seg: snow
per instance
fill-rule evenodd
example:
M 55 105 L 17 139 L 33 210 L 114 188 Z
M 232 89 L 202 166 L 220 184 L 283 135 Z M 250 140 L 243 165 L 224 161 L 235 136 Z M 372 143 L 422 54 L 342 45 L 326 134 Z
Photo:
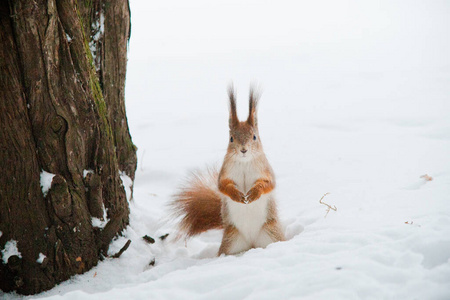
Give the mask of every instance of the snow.
M 46 170 L 42 170 L 40 174 L 40 184 L 44 197 L 46 196 L 51 186 L 52 181 L 55 174 L 50 173 L 45 171 Z
M 131 178 L 124 172 L 126 171 L 119 171 L 120 179 L 121 177 L 122 182 L 126 195 L 127 201 L 130 202 L 132 195 L 131 188 L 133 184 L 133 182 Z
M 91 218 L 91 223 L 93 227 L 100 228 L 104 228 L 108 222 L 108 220 L 106 219 L 102 220 L 98 218 L 94 217 Z
M 6 243 L 3 250 L 1 250 L 2 254 L 2 259 L 4 264 L 7 264 L 9 257 L 16 255 L 20 258 L 22 258 L 22 256 L 17 247 L 17 241 L 15 240 L 10 240 L 6 242 Z
M 448 23 L 449 4 L 444 1 L 304 1 L 194 1 L 131 2 L 133 25 L 129 53 L 126 95 L 127 115 L 133 140 L 138 147 L 138 165 L 131 207 L 130 226 L 110 245 L 109 254 L 117 253 L 129 238 L 133 242 L 119 259 L 107 258 L 92 270 L 35 297 L 41 299 L 185 299 L 450 299 L 450 206 L 447 201 L 450 190 L 450 120 L 447 115 L 450 110 L 450 27 Z M 212 231 L 187 241 L 173 241 L 174 224 L 161 222 L 167 215 L 165 206 L 188 171 L 213 163 L 220 165 L 226 150 L 228 136 L 226 88 L 232 79 L 238 92 L 238 113 L 245 118 L 249 82 L 258 82 L 263 89 L 259 112 L 260 135 L 267 155 L 277 176 L 277 196 L 280 214 L 288 241 L 270 245 L 265 249 L 254 249 L 240 255 L 216 257 L 222 232 Z M 155 244 L 147 244 L 142 238 L 146 234 L 156 239 Z M 322 201 L 338 209 L 329 211 L 319 200 L 327 192 Z M 164 240 L 157 238 L 166 233 L 171 234 Z M 15 295 L 5 294 L 5 299 L 15 299 Z M 426 181 L 424 174 L 434 179 Z M 155 266 L 148 265 L 155 258 Z
M 43 253 L 39 253 L 39 256 L 37 260 L 36 261 L 37 263 L 42 264 L 44 260 L 46 257 Z
M 95 217 L 91 217 L 91 223 L 93 227 L 95 227 L 103 229 L 109 221 L 109 220 L 107 217 L 107 211 L 103 203 L 102 205 L 103 215 L 102 219 L 97 218 Z
M 96 68 L 96 71 L 99 71 L 100 67 L 99 65 L 100 61 L 99 62 L 100 57 L 97 57 L 98 44 L 100 39 L 104 34 L 105 30 L 104 23 L 104 15 L 103 8 L 101 8 L 99 14 L 100 14 L 98 19 L 91 26 L 91 30 L 94 34 L 90 42 L 89 43 L 89 47 L 93 58 L 94 64 Z
M 83 170 L 83 178 L 86 178 L 88 174 L 94 174 L 94 171 L 90 169 L 87 169 Z

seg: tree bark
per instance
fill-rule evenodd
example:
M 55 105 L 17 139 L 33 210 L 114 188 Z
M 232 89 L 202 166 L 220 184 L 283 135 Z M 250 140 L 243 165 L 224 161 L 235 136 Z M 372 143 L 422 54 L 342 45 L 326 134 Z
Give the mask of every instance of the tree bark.
M 0 248 L 3 260 L 7 255 L 6 244 L 15 240 L 20 255 L 12 255 L 6 263 L 0 260 L 0 288 L 5 292 L 14 291 L 23 294 L 33 294 L 52 288 L 55 284 L 91 269 L 106 252 L 111 239 L 128 224 L 129 206 L 119 172 L 123 172 L 134 180 L 136 165 L 136 148 L 131 141 L 125 112 L 124 93 L 127 43 L 130 32 L 130 14 L 127 0 L 107 2 L 102 1 L 37 0 L 0 1 L 0 159 L 4 167 L 0 181 Z M 40 187 L 40 178 L 44 171 L 55 174 L 47 193 Z M 92 225 L 92 217 L 102 218 L 106 208 L 108 224 L 102 229 Z M 36 262 L 41 253 L 46 257 L 42 263 Z

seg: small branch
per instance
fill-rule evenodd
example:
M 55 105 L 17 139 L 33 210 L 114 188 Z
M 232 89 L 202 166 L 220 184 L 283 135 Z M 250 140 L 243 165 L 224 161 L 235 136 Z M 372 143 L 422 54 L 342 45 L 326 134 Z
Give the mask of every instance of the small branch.
M 328 214 L 330 210 L 332 210 L 337 211 L 337 207 L 335 206 L 333 207 L 326 203 L 322 201 L 324 197 L 328 195 L 329 194 L 331 193 L 328 192 L 324 194 L 319 201 L 319 203 L 324 205 L 328 207 L 327 208 L 326 215 L 324 217 L 325 219 Z
M 146 234 L 143 238 L 147 243 L 151 244 L 155 243 L 155 240 L 151 237 L 147 235 Z
M 126 251 L 131 243 L 131 240 L 128 240 L 125 245 L 121 248 L 119 252 L 113 255 L 112 258 L 119 258 L 123 253 L 124 252 Z
M 150 262 L 149 265 L 150 266 L 155 266 L 156 260 L 154 257 Z

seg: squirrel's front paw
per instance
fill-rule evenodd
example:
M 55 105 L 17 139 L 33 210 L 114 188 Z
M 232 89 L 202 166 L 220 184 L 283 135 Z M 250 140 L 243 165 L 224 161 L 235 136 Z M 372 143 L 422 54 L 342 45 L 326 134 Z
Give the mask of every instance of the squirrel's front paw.
M 244 203 L 245 199 L 246 196 L 241 192 L 236 193 L 232 198 L 231 196 L 230 198 L 235 201 L 237 202 L 241 202 Z
M 260 198 L 261 197 L 261 193 L 259 189 L 255 188 L 251 188 L 253 189 L 250 189 L 245 197 L 245 201 L 248 201 L 243 203 L 250 203 Z

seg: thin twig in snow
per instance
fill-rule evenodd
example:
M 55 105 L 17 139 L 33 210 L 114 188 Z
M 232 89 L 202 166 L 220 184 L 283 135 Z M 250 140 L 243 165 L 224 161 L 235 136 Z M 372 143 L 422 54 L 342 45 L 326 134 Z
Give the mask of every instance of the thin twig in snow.
M 327 195 L 331 193 L 328 192 L 324 194 L 319 201 L 319 203 L 327 206 L 327 211 L 325 216 L 324 217 L 325 219 L 328 214 L 330 210 L 338 211 L 337 210 L 337 208 L 334 204 L 334 207 L 333 207 L 328 204 L 324 202 L 322 202 L 323 198 Z

